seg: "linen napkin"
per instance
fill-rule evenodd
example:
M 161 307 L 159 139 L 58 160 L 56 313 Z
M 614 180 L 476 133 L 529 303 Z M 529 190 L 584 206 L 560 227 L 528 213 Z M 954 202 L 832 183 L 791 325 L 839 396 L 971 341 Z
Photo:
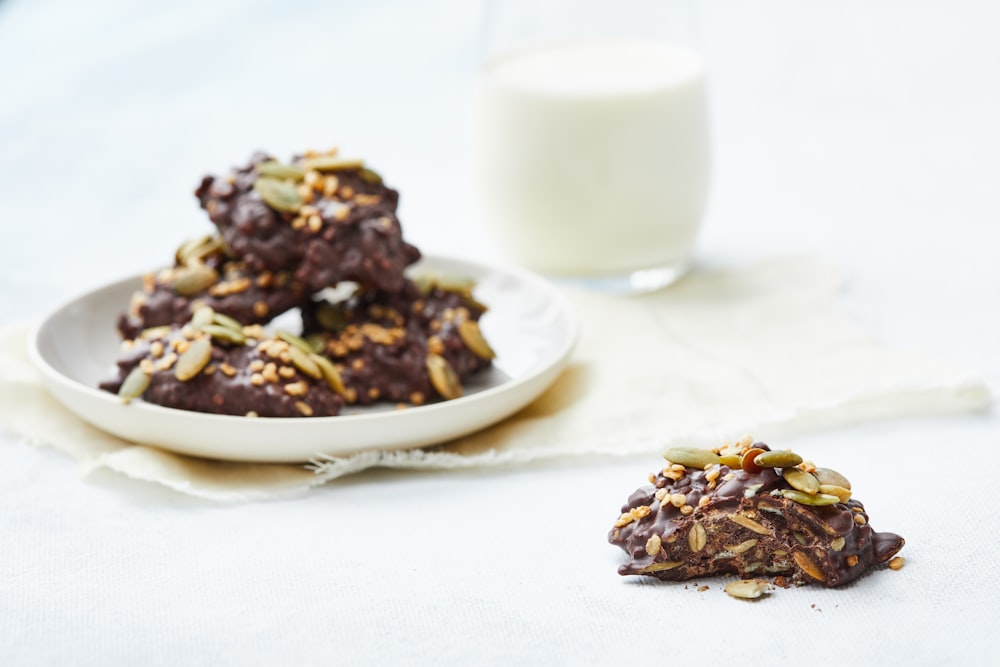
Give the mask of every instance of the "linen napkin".
M 641 296 L 621 297 L 564 288 L 579 317 L 581 336 L 568 368 L 538 400 L 512 417 L 492 427 L 441 446 L 400 451 L 368 451 L 348 456 L 317 456 L 309 466 L 220 462 L 183 456 L 127 442 L 93 428 L 61 407 L 45 390 L 25 354 L 27 325 L 0 328 L 0 425 L 30 443 L 52 447 L 78 460 L 83 475 L 100 467 L 206 499 L 228 502 L 274 499 L 299 494 L 319 484 L 372 467 L 419 469 L 509 465 L 568 456 L 658 453 L 675 444 L 711 445 L 749 433 L 773 437 L 892 417 L 954 413 L 984 408 L 991 401 L 985 382 L 971 374 L 916 349 L 893 347 L 872 339 L 846 318 L 837 300 L 842 275 L 823 259 L 799 257 L 766 260 L 744 267 L 695 271 L 668 289 Z

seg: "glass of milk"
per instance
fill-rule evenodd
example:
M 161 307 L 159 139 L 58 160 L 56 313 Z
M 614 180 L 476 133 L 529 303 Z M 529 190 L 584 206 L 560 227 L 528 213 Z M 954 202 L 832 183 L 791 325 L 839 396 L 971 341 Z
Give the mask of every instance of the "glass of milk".
M 483 216 L 502 251 L 513 261 L 551 276 L 566 278 L 609 291 L 636 292 L 653 290 L 673 282 L 686 271 L 705 208 L 709 177 L 709 144 L 704 63 L 697 46 L 691 2 L 675 0 L 493 0 L 487 3 L 483 35 L 483 62 L 476 95 L 473 150 Z

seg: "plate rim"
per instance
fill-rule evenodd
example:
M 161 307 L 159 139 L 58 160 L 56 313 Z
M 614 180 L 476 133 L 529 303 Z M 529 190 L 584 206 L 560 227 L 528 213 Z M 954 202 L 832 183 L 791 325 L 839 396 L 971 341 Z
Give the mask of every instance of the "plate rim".
M 439 444 L 484 429 L 505 419 L 528 405 L 548 388 L 568 362 L 579 338 L 579 320 L 571 304 L 555 285 L 539 275 L 520 267 L 498 262 L 459 258 L 450 255 L 425 253 L 413 267 L 417 269 L 424 264 L 447 264 L 471 267 L 479 278 L 488 275 L 512 276 L 535 291 L 541 290 L 549 301 L 555 305 L 563 318 L 568 330 L 549 360 L 521 376 L 509 378 L 498 384 L 450 401 L 442 401 L 398 411 L 382 410 L 368 413 L 318 417 L 257 417 L 252 419 L 263 429 L 306 425 L 310 428 L 320 428 L 325 425 L 340 424 L 342 429 L 361 427 L 370 422 L 385 423 L 392 419 L 405 423 L 408 414 L 415 413 L 428 418 L 437 413 L 464 408 L 473 409 L 480 404 L 494 400 L 538 380 L 547 373 L 553 373 L 553 377 L 514 409 L 462 433 L 445 437 L 434 444 Z M 126 284 L 139 284 L 143 272 L 96 286 L 68 298 L 50 310 L 29 329 L 27 341 L 28 354 L 32 364 L 46 380 L 87 399 L 104 402 L 109 409 L 120 404 L 115 396 L 67 375 L 53 366 L 41 350 L 42 334 L 54 319 L 65 311 L 103 291 L 123 289 Z M 127 408 L 152 413 L 154 419 L 182 415 L 185 420 L 215 425 L 244 424 L 248 418 L 240 415 L 225 415 L 182 410 L 136 401 Z M 432 445 L 426 443 L 409 445 L 365 446 L 356 448 L 353 452 L 406 449 Z M 47 387 L 52 395 L 65 408 L 104 433 L 112 433 L 87 418 L 65 402 L 59 394 Z M 144 445 L 195 456 L 200 456 L 171 446 L 138 442 Z M 261 462 L 265 459 L 251 458 L 230 460 Z M 328 452 L 316 451 L 312 456 L 325 456 Z

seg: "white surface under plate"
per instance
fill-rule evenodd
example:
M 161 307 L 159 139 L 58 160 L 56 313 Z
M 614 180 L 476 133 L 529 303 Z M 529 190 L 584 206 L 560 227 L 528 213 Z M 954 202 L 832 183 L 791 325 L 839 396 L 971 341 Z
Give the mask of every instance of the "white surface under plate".
M 52 394 L 71 411 L 99 428 L 130 441 L 155 446 L 185 454 L 228 460 L 268 462 L 304 462 L 318 454 L 342 455 L 368 449 L 398 449 L 442 443 L 483 428 L 509 416 L 532 401 L 552 383 L 566 363 L 578 334 L 575 319 L 567 303 L 549 282 L 529 272 L 511 267 L 502 268 L 442 257 L 425 257 L 412 271 L 466 276 L 476 281 L 475 297 L 490 307 L 480 322 L 484 335 L 498 353 L 493 368 L 468 380 L 465 395 L 455 400 L 398 410 L 393 406 L 358 408 L 335 417 L 307 418 L 253 418 L 199 413 L 166 408 L 136 400 L 126 406 L 115 396 L 96 388 L 100 381 L 112 377 L 120 341 L 115 329 L 115 321 L 141 283 L 138 276 L 107 285 L 74 299 L 45 318 L 29 340 L 30 353 Z

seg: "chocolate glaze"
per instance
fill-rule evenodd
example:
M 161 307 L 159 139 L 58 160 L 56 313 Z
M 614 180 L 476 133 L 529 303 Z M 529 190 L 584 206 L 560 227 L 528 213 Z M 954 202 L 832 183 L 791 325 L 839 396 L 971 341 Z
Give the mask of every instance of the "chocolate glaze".
M 717 485 L 712 489 L 706 471 L 687 468 L 679 481 L 668 478 L 662 470 L 653 478 L 653 484 L 636 490 L 622 508 L 623 518 L 634 510 L 639 517 L 623 525 L 617 525 L 609 532 L 609 541 L 621 547 L 630 558 L 618 568 L 621 575 L 645 574 L 675 581 L 720 574 L 734 574 L 744 577 L 783 575 L 802 582 L 819 582 L 831 587 L 845 584 L 858 578 L 870 566 L 887 562 L 903 547 L 904 539 L 892 533 L 876 533 L 868 523 L 863 504 L 854 499 L 823 507 L 803 505 L 780 495 L 779 490 L 792 488 L 772 467 L 752 472 L 720 466 Z M 705 530 L 705 544 L 697 550 L 697 539 L 688 539 L 697 521 Z M 689 515 L 668 501 L 672 494 L 684 494 Z M 655 535 L 663 545 L 652 555 L 646 549 Z M 752 529 L 730 519 L 734 515 L 758 529 Z M 660 488 L 667 494 L 662 502 L 655 497 Z

